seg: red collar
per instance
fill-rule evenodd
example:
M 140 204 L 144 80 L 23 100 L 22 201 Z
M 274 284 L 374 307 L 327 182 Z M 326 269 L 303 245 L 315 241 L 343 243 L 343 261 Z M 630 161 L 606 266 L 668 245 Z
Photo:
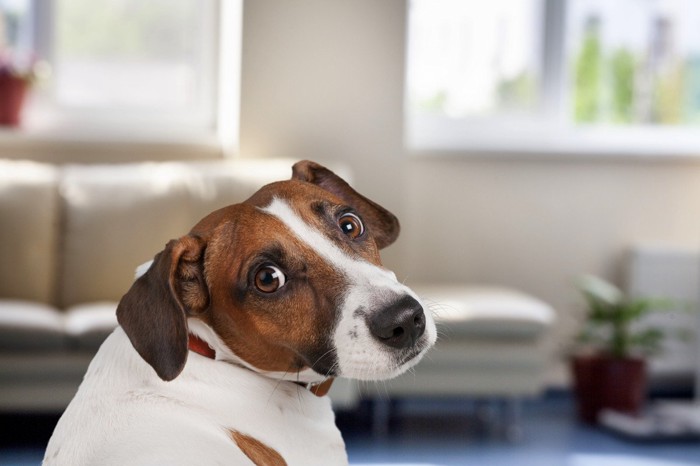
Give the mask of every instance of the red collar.
M 189 333 L 188 345 L 188 349 L 210 359 L 215 359 L 216 353 L 214 349 L 206 342 L 197 336 Z M 321 397 L 325 396 L 330 389 L 334 379 L 330 378 L 320 383 L 314 384 L 310 383 L 306 384 L 298 382 L 294 382 L 307 389 L 316 396 Z
M 189 334 L 188 346 L 189 350 L 211 359 L 215 359 L 216 354 L 214 349 L 209 346 L 210 345 L 197 336 L 192 334 Z
M 324 381 L 319 383 L 314 384 L 308 383 L 310 384 L 306 384 L 298 383 L 298 384 L 307 388 L 310 392 L 319 397 L 325 396 L 329 391 L 335 378 L 329 378 Z

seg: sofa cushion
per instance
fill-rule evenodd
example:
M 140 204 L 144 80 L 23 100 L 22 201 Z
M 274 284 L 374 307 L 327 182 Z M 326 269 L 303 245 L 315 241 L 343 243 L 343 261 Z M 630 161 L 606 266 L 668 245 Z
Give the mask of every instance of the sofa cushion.
M 59 304 L 65 308 L 78 304 L 103 300 L 118 301 L 131 284 L 134 268 L 161 250 L 168 240 L 183 234 L 188 228 L 188 195 L 181 167 L 169 164 L 129 164 L 112 166 L 70 166 L 65 168 L 61 182 L 61 193 L 65 218 L 62 246 L 62 267 L 60 275 Z
M 74 306 L 63 312 L 47 305 L 33 302 L 14 300 L 0 300 L 0 350 L 6 351 L 41 350 L 78 349 L 94 352 L 117 326 L 116 312 L 117 302 L 99 302 Z
M 0 160 L 0 258 L 0 297 L 34 301 L 52 304 L 54 297 L 54 283 L 56 267 L 56 246 L 58 225 L 57 169 L 49 165 L 23 161 Z
M 118 325 L 116 314 L 117 302 L 98 302 L 74 306 L 68 309 L 65 313 L 65 322 L 64 327 L 66 333 L 70 339 L 72 345 L 76 345 L 81 349 L 87 349 L 96 350 L 113 331 Z
M 242 202 L 262 185 L 275 180 L 290 177 L 290 161 L 222 161 L 205 162 L 181 162 L 110 165 L 69 166 L 64 169 L 60 190 L 65 218 L 59 303 L 64 307 L 101 300 L 118 301 L 132 283 L 135 268 L 161 251 L 169 240 L 183 236 L 203 217 L 213 210 L 233 203 Z
M 486 372 L 490 370 L 532 370 L 544 367 L 549 361 L 549 354 L 546 345 L 520 339 L 515 339 L 508 341 L 497 340 L 487 341 L 476 339 L 455 339 L 445 336 L 428 354 L 420 363 L 420 370 L 427 368 L 441 368 L 480 369 Z
M 33 302 L 14 300 L 0 300 L 0 349 L 5 351 L 42 350 L 54 350 L 64 348 L 66 343 L 63 314 L 51 306 Z
M 495 287 L 451 286 L 439 286 L 424 285 L 412 287 L 434 314 L 437 323 L 446 337 L 495 338 L 536 338 L 554 322 L 554 312 L 549 305 L 533 297 L 511 289 Z

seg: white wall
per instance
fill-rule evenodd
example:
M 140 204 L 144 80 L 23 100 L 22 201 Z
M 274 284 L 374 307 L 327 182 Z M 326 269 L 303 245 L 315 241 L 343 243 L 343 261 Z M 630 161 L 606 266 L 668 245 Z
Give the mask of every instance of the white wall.
M 395 209 L 402 203 L 403 170 L 406 166 L 402 143 L 402 104 L 404 21 L 404 1 L 388 0 L 311 0 L 293 1 L 255 0 L 244 2 L 241 108 L 241 155 L 264 157 L 284 156 L 342 160 L 354 165 L 357 186 Z
M 696 245 L 700 242 L 700 160 L 681 162 L 547 157 L 522 159 L 500 156 L 410 158 L 402 144 L 402 98 L 406 2 L 402 0 L 246 0 L 244 7 L 241 131 L 241 155 L 257 157 L 287 157 L 342 160 L 353 168 L 356 187 L 398 214 L 405 228 L 399 242 L 388 250 L 384 260 L 410 282 L 418 280 L 498 283 L 517 287 L 549 301 L 560 313 L 557 344 L 563 348 L 573 331 L 578 301 L 570 281 L 580 273 L 596 273 L 620 282 L 622 257 L 627 246 L 641 240 Z

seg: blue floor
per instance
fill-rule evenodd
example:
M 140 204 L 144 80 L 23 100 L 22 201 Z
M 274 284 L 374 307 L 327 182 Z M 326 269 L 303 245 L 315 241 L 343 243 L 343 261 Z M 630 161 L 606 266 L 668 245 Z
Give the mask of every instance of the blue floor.
M 346 427 L 345 439 L 351 463 L 358 465 L 425 465 L 448 466 L 454 465 L 523 466 L 700 466 L 700 442 L 642 443 L 622 439 L 601 429 L 582 425 L 576 421 L 572 402 L 569 397 L 558 394 L 541 401 L 525 403 L 522 415 L 522 438 L 516 441 L 506 440 L 497 432 L 490 432 L 466 401 L 457 401 L 427 404 L 423 401 L 404 408 L 404 415 L 394 416 L 389 437 L 381 442 L 365 432 Z
M 499 429 L 493 429 L 494 423 L 485 421 L 493 417 L 493 412 L 466 400 L 456 400 L 436 402 L 417 401 L 404 403 L 394 407 L 388 436 L 380 440 L 371 434 L 371 407 L 366 405 L 356 413 L 339 413 L 338 422 L 344 434 L 351 463 L 355 465 L 421 465 L 448 466 L 452 465 L 523 466 L 700 466 L 700 443 L 637 443 L 624 440 L 600 429 L 584 426 L 576 422 L 571 401 L 566 395 L 549 395 L 545 400 L 525 403 L 522 413 L 522 438 L 515 441 L 504 439 Z M 12 426 L 3 426 L 3 439 L 0 449 L 0 465 L 15 466 L 35 466 L 40 464 L 43 453 L 44 436 L 50 431 L 50 420 L 28 421 L 29 428 L 37 431 L 42 443 L 23 440 L 14 445 L 7 435 L 14 430 Z M 5 424 L 18 421 L 4 419 Z

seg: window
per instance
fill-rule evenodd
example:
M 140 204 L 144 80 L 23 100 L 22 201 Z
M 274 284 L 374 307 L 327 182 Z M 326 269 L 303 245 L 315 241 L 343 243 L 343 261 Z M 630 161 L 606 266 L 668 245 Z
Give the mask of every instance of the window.
M 512 150 L 518 152 L 602 152 L 627 153 L 700 153 L 700 136 L 695 135 L 700 118 L 700 2 L 690 0 L 518 0 L 410 0 L 406 106 L 406 129 L 408 146 L 415 149 L 441 149 Z
M 604 1 L 571 1 L 568 56 L 573 75 L 570 81 L 573 103 L 571 110 L 574 121 L 584 123 L 683 125 L 700 122 L 700 5 L 691 1 L 662 1 L 618 0 L 614 2 Z
M 4 38 L 0 39 L 0 47 L 23 63 L 42 61 L 48 63 L 51 72 L 39 80 L 25 114 L 26 126 L 31 130 L 59 132 L 78 128 L 87 133 L 95 129 L 108 133 L 137 134 L 144 131 L 183 136 L 214 133 L 219 110 L 217 103 L 220 35 L 219 20 L 223 2 L 213 0 L 0 0 L 0 25 L 4 24 Z
M 541 61 L 539 54 L 540 40 L 538 36 L 541 2 L 537 0 L 497 0 L 477 3 L 469 1 L 452 0 L 435 2 L 425 1 L 412 1 L 409 73 L 411 108 L 440 113 L 455 118 L 482 117 L 534 112 L 538 101 Z

